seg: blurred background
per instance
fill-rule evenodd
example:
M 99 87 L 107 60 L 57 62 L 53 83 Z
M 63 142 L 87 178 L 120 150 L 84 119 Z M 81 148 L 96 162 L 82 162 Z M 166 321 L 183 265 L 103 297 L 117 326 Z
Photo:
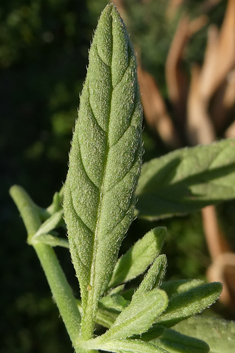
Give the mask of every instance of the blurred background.
M 0 142 L 0 193 L 2 204 L 0 216 L 1 237 L 0 258 L 1 275 L 0 326 L 1 341 L 0 346 L 1 353 L 54 353 L 73 352 L 69 339 L 51 297 L 47 283 L 34 250 L 26 244 L 26 232 L 17 210 L 8 193 L 10 185 L 21 184 L 39 206 L 46 207 L 50 204 L 54 193 L 60 189 L 65 178 L 67 169 L 68 153 L 81 92 L 88 62 L 88 50 L 99 15 L 109 1 L 105 0 L 9 0 L 0 3 L 0 115 L 1 119 Z M 144 128 L 143 135 L 145 151 L 144 162 L 180 147 L 204 144 L 226 137 L 235 137 L 235 0 L 113 0 L 126 23 L 131 40 L 137 53 L 139 82 L 144 110 Z M 235 319 L 234 257 L 235 241 L 235 202 L 231 201 L 184 217 L 155 222 L 135 220 L 121 250 L 124 251 L 147 231 L 157 225 L 165 225 L 169 231 L 163 251 L 168 257 L 167 279 L 188 278 L 199 278 L 224 281 L 225 290 L 221 302 L 217 305 L 215 314 L 228 319 Z M 67 249 L 57 249 L 57 253 L 75 293 L 79 291 Z

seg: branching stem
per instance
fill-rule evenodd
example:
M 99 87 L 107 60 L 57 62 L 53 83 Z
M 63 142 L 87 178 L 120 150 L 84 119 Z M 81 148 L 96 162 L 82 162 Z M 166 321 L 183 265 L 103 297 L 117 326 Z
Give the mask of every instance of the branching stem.
M 34 247 L 44 271 L 47 279 L 54 299 L 57 305 L 73 345 L 77 353 L 88 353 L 88 351 L 82 349 L 79 345 L 80 322 L 81 320 L 80 314 L 74 297 L 71 288 L 68 283 L 54 251 L 50 246 L 42 243 L 31 243 L 32 237 L 37 231 L 41 224 L 41 223 L 36 206 L 23 188 L 16 185 L 10 189 L 10 194 L 15 202 L 22 217 L 28 234 L 28 242 Z

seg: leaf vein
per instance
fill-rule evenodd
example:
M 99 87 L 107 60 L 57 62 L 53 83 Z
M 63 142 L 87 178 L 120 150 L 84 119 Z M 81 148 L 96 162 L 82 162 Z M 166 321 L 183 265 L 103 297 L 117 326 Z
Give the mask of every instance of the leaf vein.
M 88 173 L 85 167 L 82 154 L 81 150 L 81 146 L 78 135 L 77 137 L 77 141 L 79 148 L 78 148 L 80 159 L 82 169 L 87 178 L 96 189 L 99 190 L 99 188 L 92 180 L 88 174 Z

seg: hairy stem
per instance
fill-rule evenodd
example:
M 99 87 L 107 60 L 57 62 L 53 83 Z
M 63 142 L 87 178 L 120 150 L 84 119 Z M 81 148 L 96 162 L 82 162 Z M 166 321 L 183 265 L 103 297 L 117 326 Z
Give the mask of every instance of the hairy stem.
M 74 297 L 70 286 L 67 281 L 63 271 L 53 250 L 50 246 L 42 243 L 33 243 L 32 238 L 40 226 L 41 224 L 36 206 L 22 187 L 16 185 L 10 188 L 10 194 L 17 206 L 27 230 L 28 236 L 28 242 L 34 247 L 44 271 L 47 279 L 54 299 L 57 305 L 73 345 L 77 353 L 86 353 L 79 346 L 78 341 L 80 329 L 80 325 L 81 317 Z

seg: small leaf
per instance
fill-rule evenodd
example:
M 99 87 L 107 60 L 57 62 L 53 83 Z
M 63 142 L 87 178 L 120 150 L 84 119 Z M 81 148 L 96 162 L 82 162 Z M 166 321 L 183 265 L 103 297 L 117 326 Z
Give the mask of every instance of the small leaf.
M 39 243 L 39 242 L 52 246 L 52 247 L 59 246 L 67 248 L 69 248 L 68 240 L 62 238 L 56 237 L 50 234 L 40 234 L 38 235 L 33 237 L 31 241 L 31 243 Z
M 116 294 L 121 294 L 123 292 L 125 285 L 126 284 L 120 284 L 122 285 L 118 285 L 118 286 L 113 288 L 108 291 L 109 295 Z
M 185 292 L 178 294 L 172 296 L 169 301 L 169 304 L 166 310 L 156 321 L 156 323 L 169 327 L 173 326 L 180 321 L 185 319 L 202 311 L 213 304 L 218 298 L 221 293 L 222 289 L 221 283 L 214 282 L 216 283 L 211 283 L 202 285 L 191 289 Z
M 129 281 L 133 279 L 143 273 L 150 265 L 159 254 L 165 239 L 166 233 L 166 228 L 162 227 L 158 227 L 150 231 L 141 239 L 134 244 L 134 246 L 129 249 L 117 262 L 111 279 L 109 283 L 108 288 L 113 287 L 121 283 Z
M 129 337 L 133 335 L 140 334 L 148 330 L 152 325 L 156 319 L 167 307 L 168 299 L 164 291 L 156 289 L 149 292 L 139 295 L 137 299 L 131 302 L 129 306 L 123 310 L 109 330 L 102 336 L 102 340 L 113 339 L 117 339 Z
M 235 198 L 235 139 L 227 139 L 214 144 L 181 149 L 170 153 L 160 158 L 154 159 L 149 162 L 144 164 L 136 193 L 138 200 L 137 206 L 138 216 L 152 220 L 184 214 L 200 209 L 208 205 L 215 204 L 221 201 L 227 200 Z
M 136 291 L 133 296 L 132 299 L 136 299 L 138 296 L 151 290 L 157 287 L 159 287 L 165 275 L 167 263 L 167 260 L 165 255 L 159 255 L 152 265 Z
M 128 307 L 129 302 L 125 300 L 122 296 L 118 294 L 113 294 L 115 295 L 109 295 L 102 298 L 99 302 L 99 306 L 102 307 L 113 309 L 118 311 L 122 311 L 127 305 Z
M 58 211 L 62 209 L 63 196 L 64 192 L 64 186 L 63 186 L 60 191 L 55 193 L 53 197 L 53 201 L 51 205 L 46 209 L 46 212 L 52 215 L 53 214 Z
M 210 353 L 234 353 L 235 341 L 235 322 L 231 321 L 227 321 L 217 318 L 211 318 L 199 316 L 195 316 L 197 317 L 192 317 L 186 320 L 181 322 L 175 326 L 175 329 L 181 333 L 205 340 L 210 347 Z
M 180 334 L 177 332 L 171 329 L 166 329 L 162 335 L 158 338 L 150 342 L 155 344 L 159 347 L 161 347 L 170 353 L 208 353 L 210 349 L 208 345 L 204 342 L 200 340 L 184 335 Z
M 41 234 L 45 234 L 49 233 L 49 232 L 57 227 L 62 219 L 63 211 L 61 210 L 54 214 L 43 223 L 40 227 L 37 232 L 34 236 L 35 237 Z
M 133 219 L 135 200 L 134 194 L 140 173 L 142 154 L 142 143 L 141 139 L 142 125 L 142 112 L 137 77 L 137 67 L 134 52 L 124 24 L 114 5 L 110 4 L 106 6 L 100 18 L 89 53 L 89 63 L 86 79 L 80 100 L 80 107 L 73 137 L 69 160 L 69 168 L 64 190 L 64 210 L 72 259 L 80 285 L 84 315 L 82 323 L 83 332 L 89 332 L 90 337 L 91 324 L 96 312 L 99 299 L 106 288 L 116 262 L 120 245 Z

